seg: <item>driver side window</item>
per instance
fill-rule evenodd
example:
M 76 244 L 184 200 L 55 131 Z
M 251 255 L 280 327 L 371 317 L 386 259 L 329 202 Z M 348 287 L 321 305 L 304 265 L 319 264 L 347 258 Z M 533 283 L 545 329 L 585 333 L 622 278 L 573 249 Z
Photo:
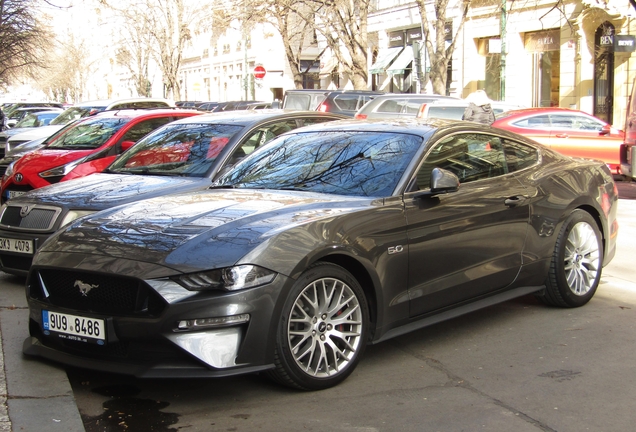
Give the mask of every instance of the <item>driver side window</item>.
M 426 157 L 417 174 L 417 183 L 419 190 L 429 189 L 431 173 L 434 168 L 446 169 L 456 175 L 462 183 L 491 178 L 503 175 L 508 172 L 501 139 L 495 136 L 473 133 L 451 135 L 443 139 L 436 144 Z

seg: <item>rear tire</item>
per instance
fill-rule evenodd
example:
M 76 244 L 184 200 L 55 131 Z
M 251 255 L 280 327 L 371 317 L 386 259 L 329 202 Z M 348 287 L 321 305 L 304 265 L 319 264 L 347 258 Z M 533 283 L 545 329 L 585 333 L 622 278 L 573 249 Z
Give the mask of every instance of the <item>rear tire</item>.
M 307 269 L 293 286 L 285 303 L 278 326 L 275 353 L 275 369 L 269 372 L 270 377 L 282 384 L 302 390 L 321 390 L 337 385 L 349 376 L 356 366 L 365 348 L 369 322 L 368 306 L 363 290 L 355 278 L 343 268 L 329 263 L 316 263 Z
M 587 303 L 594 295 L 599 284 L 602 270 L 603 254 L 601 236 L 596 222 L 589 213 L 582 210 L 574 210 L 566 220 L 557 239 L 546 283 L 546 289 L 544 295 L 539 298 L 546 304 L 563 307 L 578 307 Z

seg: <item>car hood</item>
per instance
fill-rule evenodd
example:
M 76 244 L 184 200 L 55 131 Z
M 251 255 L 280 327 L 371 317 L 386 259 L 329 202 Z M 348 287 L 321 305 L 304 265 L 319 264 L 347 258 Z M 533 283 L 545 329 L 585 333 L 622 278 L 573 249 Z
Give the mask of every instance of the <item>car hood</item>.
M 47 125 L 39 127 L 35 128 L 28 128 L 28 130 L 12 136 L 9 140 L 29 141 L 34 140 L 40 138 L 45 138 L 50 136 L 59 130 L 64 126 L 62 125 Z
M 172 273 L 197 271 L 231 266 L 241 262 L 258 264 L 259 256 L 265 249 L 264 244 L 276 237 L 285 236 L 298 247 L 277 251 L 278 256 L 291 253 L 299 259 L 308 245 L 313 245 L 324 234 L 324 230 L 310 228 L 320 221 L 359 211 L 381 201 L 364 198 L 297 192 L 258 190 L 229 190 L 219 189 L 180 195 L 171 195 L 106 210 L 77 221 L 68 227 L 59 231 L 44 244 L 36 256 L 34 265 L 48 265 L 81 266 L 98 256 L 116 259 L 120 266 L 131 267 L 131 260 L 170 268 Z M 267 262 L 275 267 L 275 257 Z
M 42 148 L 28 153 L 18 160 L 14 168 L 15 172 L 25 168 L 28 170 L 32 167 L 37 170 L 47 169 L 57 167 L 79 159 L 94 153 L 97 150 L 63 150 L 65 149 L 54 150 L 46 148 Z
M 52 205 L 75 210 L 92 210 L 97 211 L 107 209 L 118 205 L 169 194 L 195 191 L 209 187 L 212 181 L 208 178 L 195 178 L 98 173 L 92 175 L 36 189 L 22 196 L 15 198 L 12 204 L 20 205 L 33 204 Z

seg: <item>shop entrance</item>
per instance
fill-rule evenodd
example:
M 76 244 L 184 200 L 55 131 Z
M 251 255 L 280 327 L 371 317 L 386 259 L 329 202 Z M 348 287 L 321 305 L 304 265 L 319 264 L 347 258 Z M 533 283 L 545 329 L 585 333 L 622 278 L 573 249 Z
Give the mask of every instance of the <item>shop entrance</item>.
M 613 49 L 614 31 L 614 27 L 610 22 L 605 22 L 595 31 L 594 90 L 594 101 L 593 114 L 597 117 L 612 125 L 613 117 L 613 88 L 614 54 Z
M 536 107 L 558 107 L 560 102 L 560 30 L 555 29 L 537 32 L 527 33 L 524 41 L 526 50 L 533 53 L 532 60 L 532 104 Z

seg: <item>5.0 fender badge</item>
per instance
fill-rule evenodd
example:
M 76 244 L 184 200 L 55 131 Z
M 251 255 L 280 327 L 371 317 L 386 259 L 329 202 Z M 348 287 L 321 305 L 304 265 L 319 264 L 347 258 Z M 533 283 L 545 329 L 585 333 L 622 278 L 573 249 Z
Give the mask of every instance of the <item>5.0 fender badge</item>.
M 397 246 L 389 247 L 388 249 L 388 253 L 389 255 L 397 253 L 400 253 L 404 251 L 404 249 L 402 245 L 395 245 Z
M 88 292 L 94 289 L 99 287 L 99 285 L 92 285 L 84 282 L 80 280 L 76 280 L 74 284 L 75 287 L 78 287 L 82 296 L 87 296 Z

